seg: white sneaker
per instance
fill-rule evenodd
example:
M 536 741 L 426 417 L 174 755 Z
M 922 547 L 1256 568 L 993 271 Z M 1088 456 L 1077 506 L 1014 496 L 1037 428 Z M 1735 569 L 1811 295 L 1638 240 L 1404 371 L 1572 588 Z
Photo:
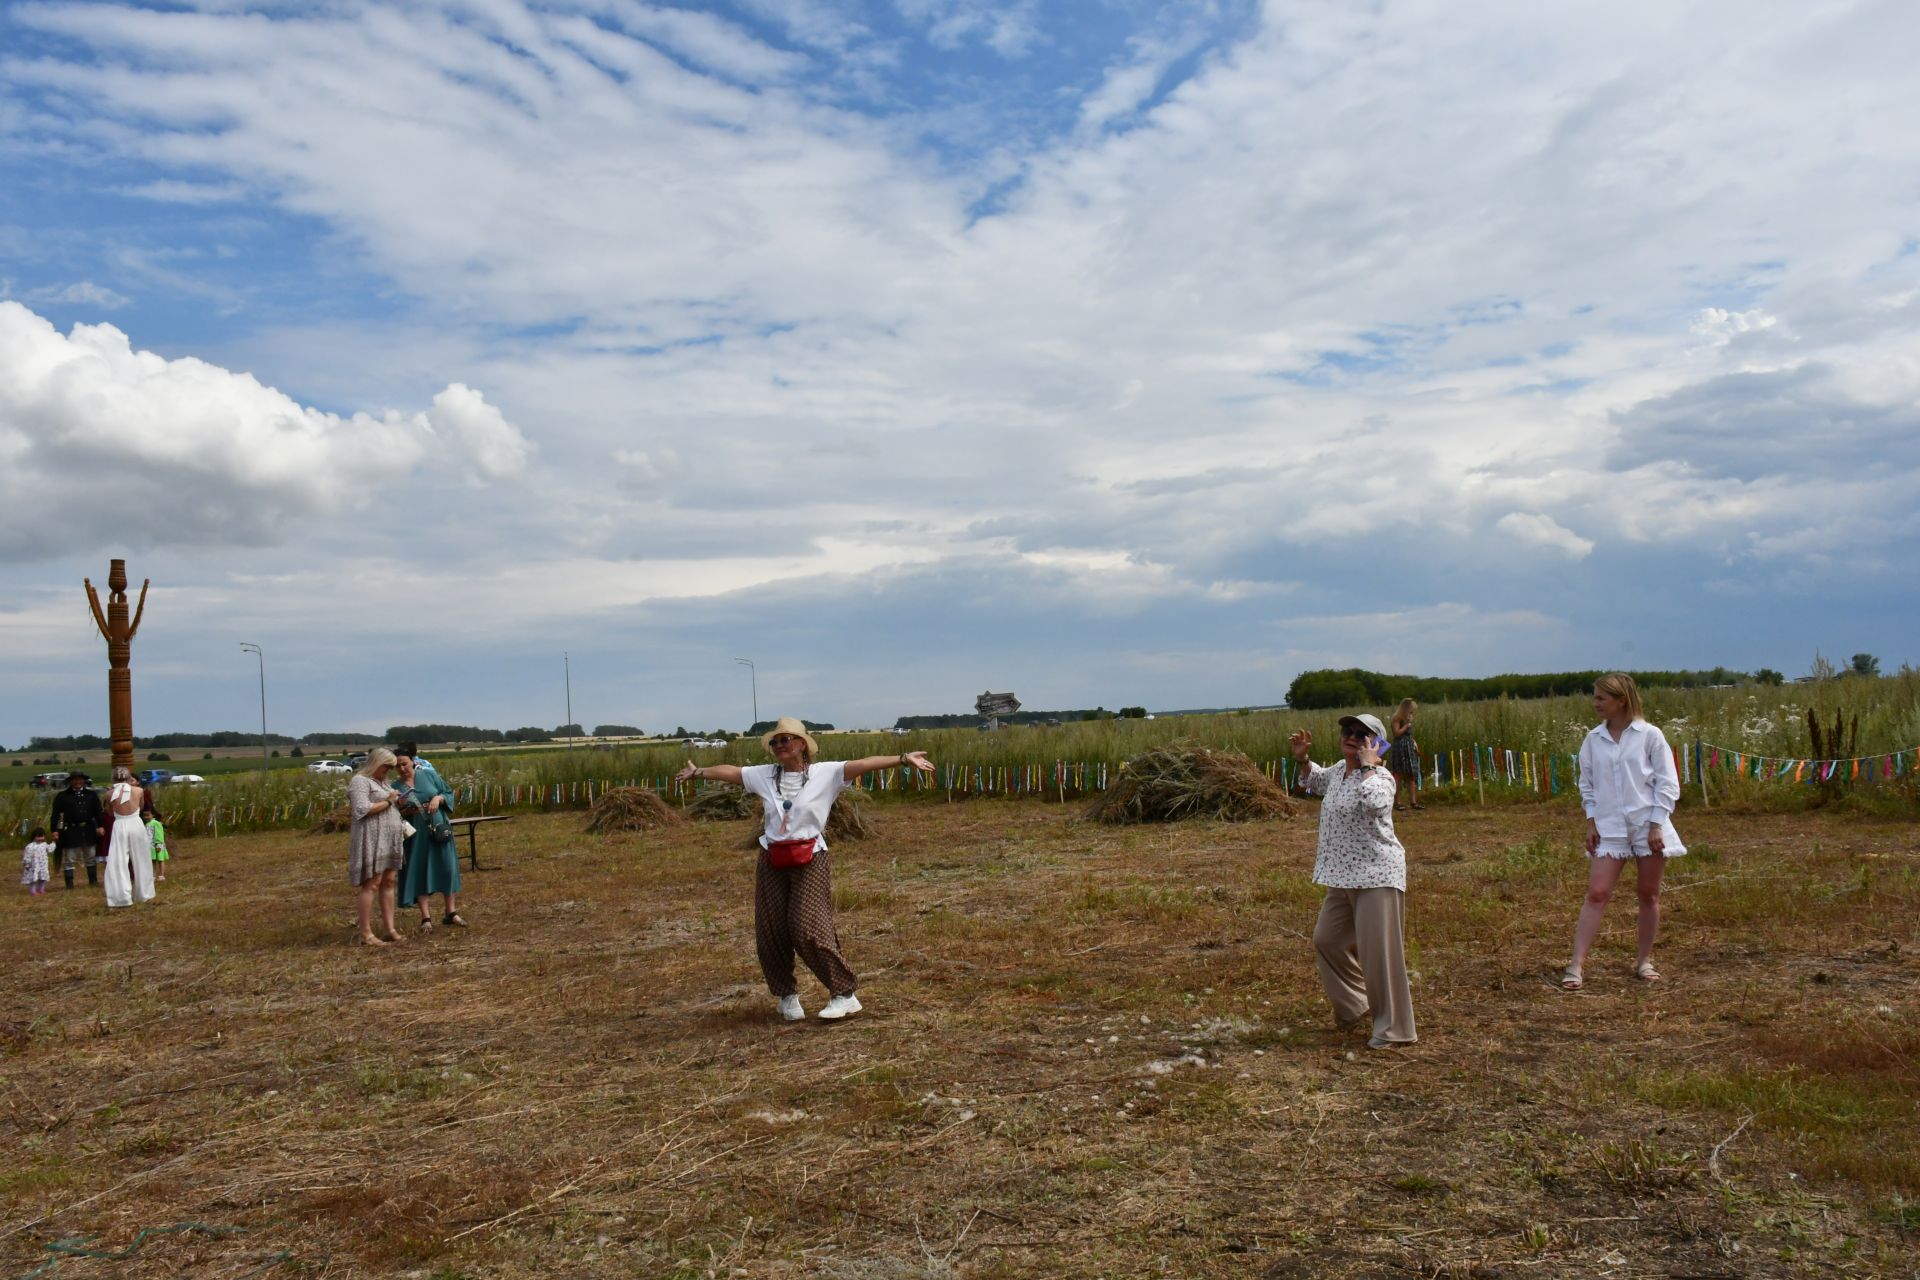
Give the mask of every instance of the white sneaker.
M 805 1011 L 797 994 L 781 997 L 778 1004 L 778 1008 L 781 1015 L 786 1021 L 795 1021 L 805 1019 Z
M 836 1020 L 860 1011 L 862 1007 L 856 995 L 849 994 L 844 996 L 833 996 L 817 1015 L 822 1020 Z

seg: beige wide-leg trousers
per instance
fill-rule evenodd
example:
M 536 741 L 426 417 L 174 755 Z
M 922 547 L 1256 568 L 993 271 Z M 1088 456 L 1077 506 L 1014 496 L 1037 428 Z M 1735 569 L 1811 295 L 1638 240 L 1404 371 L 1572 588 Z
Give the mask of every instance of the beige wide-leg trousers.
M 1313 934 L 1318 971 L 1339 1025 L 1350 1026 L 1370 1015 L 1372 1019 L 1371 1047 L 1414 1043 L 1417 1038 L 1404 956 L 1404 891 L 1383 887 L 1362 889 L 1328 888 Z

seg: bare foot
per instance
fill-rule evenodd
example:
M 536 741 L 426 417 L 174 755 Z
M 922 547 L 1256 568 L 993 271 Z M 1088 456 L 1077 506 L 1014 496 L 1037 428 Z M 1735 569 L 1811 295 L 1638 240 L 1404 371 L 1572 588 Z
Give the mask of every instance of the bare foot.
M 387 937 L 387 941 L 392 944 L 401 944 L 406 941 L 405 937 L 397 932 L 390 932 Z
M 362 934 L 359 940 L 362 945 L 383 947 L 389 945 L 386 941 L 370 933 Z

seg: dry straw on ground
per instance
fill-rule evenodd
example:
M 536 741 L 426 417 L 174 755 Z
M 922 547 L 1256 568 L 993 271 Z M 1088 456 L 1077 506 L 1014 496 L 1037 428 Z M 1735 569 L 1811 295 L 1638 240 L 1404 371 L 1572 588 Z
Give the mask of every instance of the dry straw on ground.
M 585 830 L 595 834 L 609 834 L 651 830 L 680 823 L 682 816 L 651 789 L 639 787 L 619 787 L 607 791 L 591 808 Z
M 733 821 L 759 816 L 762 811 L 760 800 L 738 786 L 723 785 L 703 792 L 685 806 L 685 816 L 691 820 L 700 822 Z
M 336 834 L 350 831 L 352 816 L 350 807 L 344 804 L 324 814 L 308 827 L 306 833 L 310 835 Z
M 733 826 L 691 823 L 630 840 L 583 836 L 581 812 L 528 813 L 480 830 L 484 869 L 463 878 L 464 929 L 439 928 L 387 949 L 351 946 L 354 893 L 310 839 L 283 832 L 179 839 L 157 902 L 109 911 L 97 890 L 0 897 L 0 1054 L 0 1277 L 472 1277 L 737 1276 L 761 1280 L 1101 1280 L 1113 1277 L 1546 1280 L 1590 1276 L 1912 1279 L 1920 1162 L 1920 854 L 1912 825 L 1828 815 L 1681 814 L 1691 852 L 1666 868 L 1660 983 L 1636 982 L 1632 894 L 1617 893 L 1579 994 L 1556 984 L 1588 878 L 1577 804 L 1433 805 L 1404 817 L 1419 1044 L 1381 1053 L 1332 1023 L 1307 935 L 1320 904 L 1311 822 L 1100 827 L 1038 802 L 945 803 L 932 796 L 884 805 L 882 838 L 835 852 L 836 919 L 867 1010 L 843 1022 L 781 1020 L 755 961 L 752 870 Z M 810 1012 L 826 993 L 802 968 L 800 992 Z M 122 1262 L 61 1252 L 77 1236 Z
M 1238 753 L 1213 750 L 1188 742 L 1149 749 L 1123 763 L 1107 790 L 1100 794 L 1086 811 L 1087 818 L 1110 826 L 1210 818 L 1231 821 L 1263 821 L 1292 816 L 1296 809 L 1294 802 L 1247 757 Z

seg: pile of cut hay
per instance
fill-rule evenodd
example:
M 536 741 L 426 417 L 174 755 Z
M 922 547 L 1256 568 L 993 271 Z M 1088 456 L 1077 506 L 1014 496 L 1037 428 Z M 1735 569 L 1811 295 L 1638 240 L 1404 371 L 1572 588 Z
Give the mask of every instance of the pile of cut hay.
M 683 820 L 678 812 L 670 806 L 652 789 L 640 787 L 618 787 L 607 791 L 591 808 L 585 830 L 589 833 L 610 834 L 649 830 L 679 823 Z
M 870 802 L 866 793 L 854 788 L 849 788 L 840 793 L 833 806 L 824 830 L 825 837 L 831 846 L 842 842 L 864 840 L 877 834 L 870 816 Z
M 1110 825 L 1209 819 L 1232 821 L 1265 821 L 1293 816 L 1297 807 L 1284 791 L 1243 754 L 1208 749 L 1189 741 L 1149 749 L 1124 763 L 1105 792 L 1096 798 L 1085 813 L 1087 819 Z
M 824 829 L 824 835 L 830 848 L 846 842 L 868 839 L 878 833 L 869 813 L 871 802 L 865 792 L 852 787 L 841 792 L 835 801 Z M 762 829 L 760 823 L 756 821 L 747 846 L 757 848 Z M 758 820 L 764 812 L 756 799 L 753 815 Z
M 325 813 L 308 828 L 306 834 L 312 835 L 335 834 L 350 831 L 352 816 L 350 806 L 342 805 L 337 808 Z
M 764 811 L 760 799 L 738 786 L 724 785 L 717 788 L 703 791 L 685 807 L 685 817 L 695 821 L 730 821 L 760 817 Z

